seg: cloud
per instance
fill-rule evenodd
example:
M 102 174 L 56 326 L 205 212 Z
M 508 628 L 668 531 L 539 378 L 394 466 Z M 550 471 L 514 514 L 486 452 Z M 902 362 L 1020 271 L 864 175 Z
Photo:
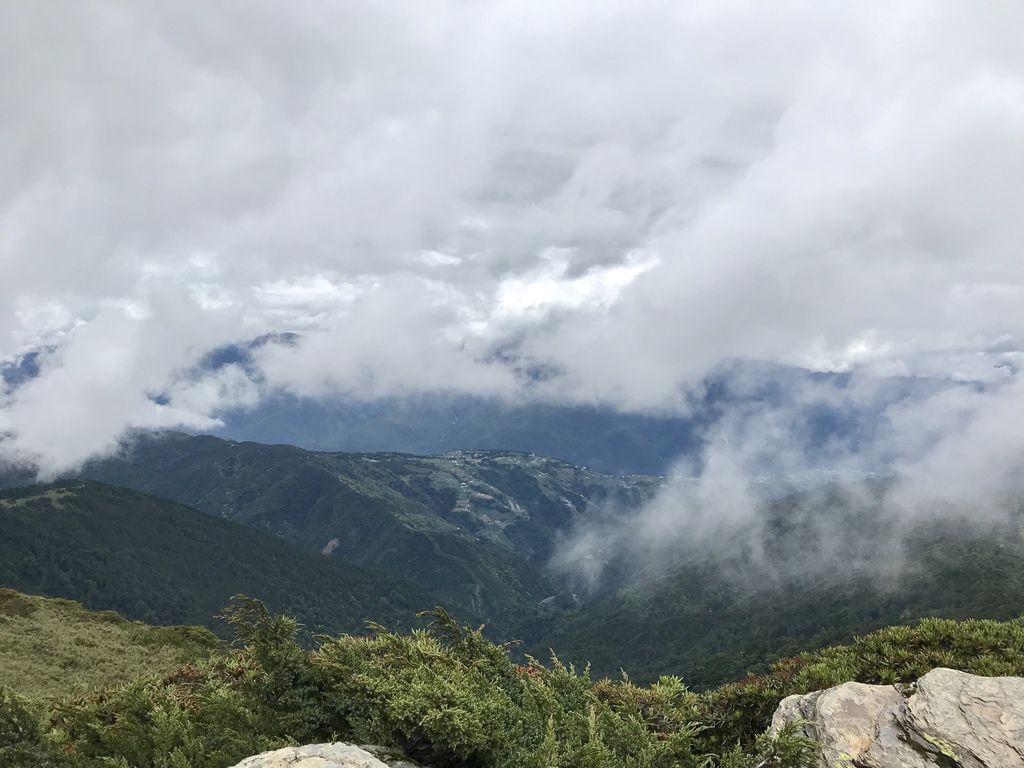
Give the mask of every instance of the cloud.
M 771 372 L 739 372 L 729 380 L 734 396 L 726 400 L 720 417 L 708 425 L 701 450 L 678 461 L 652 498 L 632 509 L 600 508 L 563 536 L 550 565 L 573 585 L 590 591 L 614 588 L 630 580 L 657 577 L 684 565 L 716 567 L 720 575 L 745 591 L 812 578 L 816 583 L 859 576 L 883 588 L 905 570 L 905 546 L 911 538 L 932 535 L 951 524 L 961 525 L 960 533 L 1017 530 L 1024 491 L 1024 440 L 1013 427 L 1024 415 L 1024 390 L 1021 380 L 985 386 L 946 382 L 899 397 L 890 380 L 858 375 L 837 379 L 797 378 L 787 384 L 778 397 L 763 397 Z M 816 436 L 810 416 L 825 409 L 853 421 L 852 428 L 831 430 L 824 442 Z
M 8 62 L 0 96 L 0 361 L 47 348 L 38 380 L 0 396 L 0 452 L 54 472 L 112 448 L 130 428 L 177 424 L 204 428 L 226 407 L 251 404 L 269 390 L 368 397 L 440 390 L 651 411 L 686 408 L 688 389 L 725 359 L 756 359 L 834 370 L 1003 382 L 1016 375 L 1024 326 L 1024 233 L 1019 180 L 1024 172 L 1024 55 L 1014 35 L 1024 11 L 1012 5 L 900 2 L 882 8 L 753 2 L 525 3 L 429 2 L 403 4 L 219 4 L 197 13 L 186 4 L 9 4 L 0 9 L 0 42 Z M 303 334 L 298 345 L 263 347 L 254 371 L 199 377 L 194 364 L 213 348 L 284 330 Z

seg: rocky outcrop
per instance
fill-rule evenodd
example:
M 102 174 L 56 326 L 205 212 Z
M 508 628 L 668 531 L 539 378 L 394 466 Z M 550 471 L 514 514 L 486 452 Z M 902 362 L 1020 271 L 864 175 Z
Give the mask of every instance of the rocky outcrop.
M 927 673 L 914 685 L 903 688 L 849 683 L 811 694 L 790 696 L 782 701 L 773 718 L 771 732 L 776 733 L 787 723 L 795 722 L 805 735 L 820 743 L 819 767 L 824 768 L 934 768 L 938 766 L 965 768 L 1024 768 L 1024 677 L 982 677 L 942 668 Z
M 342 743 L 329 743 L 285 748 L 250 757 L 238 763 L 234 768 L 418 768 L 414 764 L 384 748 L 372 746 L 361 747 Z

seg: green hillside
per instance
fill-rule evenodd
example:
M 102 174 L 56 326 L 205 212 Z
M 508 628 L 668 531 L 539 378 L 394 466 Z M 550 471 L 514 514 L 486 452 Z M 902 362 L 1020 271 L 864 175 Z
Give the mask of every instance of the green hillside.
M 167 674 L 184 663 L 201 661 L 222 648 L 222 642 L 205 628 L 184 626 L 156 626 L 126 620 L 114 612 L 90 612 L 74 601 L 26 595 L 9 589 L 0 589 L 0 687 L 7 686 L 32 699 L 49 699 L 78 695 L 94 690 L 114 688 L 142 674 Z
M 1009 619 L 1024 612 L 1024 515 L 1019 512 L 1000 523 L 977 524 L 966 519 L 928 520 L 906 523 L 900 528 L 861 495 L 855 506 L 841 494 L 824 490 L 778 501 L 765 512 L 771 518 L 757 559 L 725 542 L 710 542 L 704 552 L 686 551 L 684 562 L 653 578 L 632 583 L 573 612 L 551 616 L 533 644 L 533 652 L 543 657 L 551 647 L 569 661 L 591 661 L 597 674 L 616 674 L 621 668 L 642 681 L 667 673 L 682 675 L 690 685 L 703 688 L 767 669 L 772 659 L 847 640 L 856 635 L 893 624 L 903 624 L 928 617 Z
M 90 463 L 82 472 L 86 476 L 185 503 L 207 513 L 278 534 L 309 550 L 331 549 L 332 558 L 399 573 L 440 597 L 444 604 L 479 617 L 494 629 L 508 631 L 537 612 L 537 604 L 560 588 L 543 571 L 559 533 L 578 519 L 602 514 L 603 510 L 635 507 L 660 485 L 659 478 L 609 476 L 529 454 L 465 451 L 429 458 L 395 454 L 318 453 L 294 448 L 173 434 L 139 438 L 122 457 Z
M 312 631 L 360 631 L 369 618 L 409 626 L 416 611 L 432 605 L 432 598 L 413 585 L 359 567 L 300 550 L 277 537 L 170 502 L 129 490 L 81 480 L 0 492 L 0 585 L 21 591 L 75 599 L 90 609 L 115 610 L 129 618 L 157 624 L 211 624 L 211 617 L 237 593 L 251 594 L 296 617 Z

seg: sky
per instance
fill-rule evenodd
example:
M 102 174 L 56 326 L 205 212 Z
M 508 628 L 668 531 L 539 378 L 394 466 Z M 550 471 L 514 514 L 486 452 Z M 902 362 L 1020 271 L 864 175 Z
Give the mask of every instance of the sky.
M 39 377 L 0 393 L 0 457 L 51 475 L 113 450 L 130 430 L 162 427 L 213 428 L 224 408 L 255 405 L 272 392 L 367 399 L 439 391 L 660 413 L 685 408 L 686 392 L 724 360 L 746 359 L 873 376 L 925 376 L 984 384 L 891 416 L 896 446 L 937 435 L 919 476 L 967 483 L 962 466 L 1011 475 L 1023 447 L 1005 428 L 1024 413 L 1024 389 L 1017 379 L 1024 333 L 1024 59 L 1024 6 L 1015 3 L 935 2 L 838 3 L 635 0 L 631 2 L 354 2 L 65 2 L 0 4 L 0 362 L 41 350 Z M 260 346 L 254 370 L 197 367 L 210 350 L 286 331 L 300 341 Z

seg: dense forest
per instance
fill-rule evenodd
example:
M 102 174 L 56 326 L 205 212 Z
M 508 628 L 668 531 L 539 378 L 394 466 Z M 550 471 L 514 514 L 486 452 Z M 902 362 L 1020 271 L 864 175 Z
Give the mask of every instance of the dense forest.
M 78 480 L 0 492 L 0 585 L 24 591 L 77 600 L 89 608 L 119 611 L 129 618 L 159 624 L 203 624 L 222 632 L 227 629 L 212 618 L 234 593 L 246 592 L 258 595 L 276 610 L 290 612 L 311 632 L 360 631 L 372 617 L 399 626 L 410 626 L 416 611 L 432 604 L 430 597 L 412 584 L 338 560 L 306 552 L 273 535 L 204 514 L 184 506 L 136 492 L 89 481 Z

